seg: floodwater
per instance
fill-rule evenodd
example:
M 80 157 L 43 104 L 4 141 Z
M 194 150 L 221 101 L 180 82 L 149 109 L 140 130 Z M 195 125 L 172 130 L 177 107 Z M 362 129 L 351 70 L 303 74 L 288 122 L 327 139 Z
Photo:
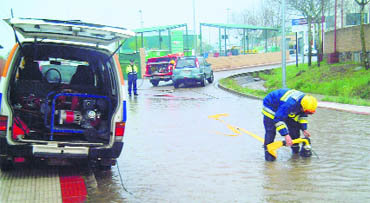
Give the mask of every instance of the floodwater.
M 89 202 L 365 202 L 370 200 L 370 145 L 369 116 L 324 109 L 318 109 L 316 114 L 309 118 L 309 129 L 312 135 L 312 146 L 315 153 L 310 159 L 292 155 L 289 148 L 283 147 L 278 150 L 278 159 L 274 162 L 265 162 L 262 143 L 246 133 L 236 134 L 227 125 L 242 128 L 263 138 L 264 132 L 261 111 L 261 101 L 237 96 L 219 89 L 216 84 L 208 84 L 205 88 L 194 86 L 174 89 L 170 82 L 160 83 L 158 87 L 152 87 L 148 81 L 139 81 L 139 96 L 128 98 L 128 120 L 124 139 L 125 145 L 122 153 L 118 160 L 118 166 L 114 166 L 111 171 L 95 173 L 98 185 L 97 189 L 89 189 Z M 209 118 L 208 116 L 225 113 L 229 115 L 220 117 L 222 121 Z M 215 82 L 226 73 L 215 73 Z M 276 140 L 283 140 L 278 135 Z

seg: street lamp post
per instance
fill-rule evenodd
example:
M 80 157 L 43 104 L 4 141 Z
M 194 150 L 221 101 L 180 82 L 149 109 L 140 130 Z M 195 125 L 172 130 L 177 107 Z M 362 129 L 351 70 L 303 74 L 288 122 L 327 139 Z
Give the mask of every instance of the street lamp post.
M 337 42 L 336 37 L 337 39 L 337 32 L 336 34 L 337 30 L 337 25 L 336 27 L 337 21 L 337 0 L 335 0 L 335 9 L 334 24 L 334 51 L 335 55 L 337 51 L 336 48 Z
M 193 0 L 193 23 L 194 39 L 194 45 L 195 43 L 194 50 L 195 53 L 193 54 L 196 55 L 197 49 L 197 41 L 196 28 L 196 24 L 195 9 L 195 0 Z
M 229 16 L 230 8 L 227 8 L 227 24 L 229 24 Z
M 285 0 L 282 0 L 282 84 L 283 88 L 286 88 L 286 47 L 285 24 Z
M 142 27 L 143 29 L 143 22 L 144 24 L 143 19 L 142 10 L 139 10 L 140 18 L 141 29 Z

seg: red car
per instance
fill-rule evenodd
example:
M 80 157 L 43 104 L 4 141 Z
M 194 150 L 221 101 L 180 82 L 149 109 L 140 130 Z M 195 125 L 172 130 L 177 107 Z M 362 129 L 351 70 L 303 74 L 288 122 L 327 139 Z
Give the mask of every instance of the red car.
M 168 81 L 172 80 L 172 78 L 173 70 L 176 65 L 177 59 L 182 56 L 184 55 L 181 54 L 168 54 L 170 55 L 159 57 L 149 58 L 147 61 L 146 67 L 146 71 L 144 77 L 150 78 L 149 79 L 153 86 L 158 86 L 159 82 L 162 81 Z

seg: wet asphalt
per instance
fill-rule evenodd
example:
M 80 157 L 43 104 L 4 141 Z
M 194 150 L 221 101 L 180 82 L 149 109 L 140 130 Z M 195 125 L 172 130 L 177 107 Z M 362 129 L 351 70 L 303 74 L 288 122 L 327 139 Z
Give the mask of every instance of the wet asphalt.
M 261 100 L 240 96 L 220 89 L 216 83 L 219 79 L 241 72 L 260 70 L 261 67 L 215 72 L 215 82 L 204 87 L 197 85 L 181 86 L 176 90 L 170 82 L 161 82 L 158 87 L 153 87 L 148 80 L 138 80 L 139 96 L 127 98 L 128 117 L 124 139 L 125 145 L 117 164 L 107 171 L 94 170 L 91 174 L 87 168 L 77 168 L 68 166 L 58 168 L 59 174 L 65 170 L 70 175 L 83 175 L 88 187 L 88 202 L 367 202 L 370 198 L 370 158 L 368 154 L 370 147 L 369 115 L 352 113 L 319 107 L 316 114 L 309 117 L 309 127 L 314 154 L 310 159 L 292 155 L 289 148 L 283 147 L 277 151 L 278 159 L 274 162 L 265 162 L 262 144 L 258 137 L 263 138 L 264 133 L 261 110 Z M 34 169 L 32 167 L 26 170 L 49 171 L 48 167 Z M 262 69 L 272 68 L 277 66 L 262 67 Z M 282 140 L 282 136 L 277 136 L 276 140 Z
M 161 82 L 158 87 L 153 87 L 148 80 L 139 80 L 139 97 L 128 97 L 128 120 L 124 139 L 125 145 L 122 153 L 118 160 L 118 166 L 114 166 L 111 171 L 95 172 L 98 187 L 89 191 L 88 200 L 92 202 L 366 202 L 370 197 L 370 180 L 369 149 L 370 134 L 368 127 L 370 116 L 321 108 L 309 120 L 309 129 L 312 135 L 312 146 L 315 153 L 310 159 L 292 155 L 289 148 L 283 147 L 278 150 L 278 159 L 274 162 L 264 162 L 262 143 L 250 134 L 264 138 L 260 100 L 239 96 L 220 89 L 216 84 L 219 79 L 239 72 L 256 70 L 261 68 L 245 69 L 215 73 L 215 82 L 202 87 L 195 85 L 185 86 L 175 89 L 171 82 Z M 232 130 L 238 128 L 246 131 L 239 133 Z M 281 135 L 275 140 L 282 140 Z

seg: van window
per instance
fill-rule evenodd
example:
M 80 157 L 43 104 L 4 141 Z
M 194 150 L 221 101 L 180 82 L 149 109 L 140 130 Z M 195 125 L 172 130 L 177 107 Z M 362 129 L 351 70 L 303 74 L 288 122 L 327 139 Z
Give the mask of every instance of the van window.
M 76 73 L 77 67 L 79 65 L 88 65 L 88 63 L 83 61 L 76 61 L 61 59 L 51 59 L 48 61 L 37 61 L 40 66 L 40 69 L 43 75 L 48 81 L 52 83 L 57 83 L 59 80 L 61 75 L 61 83 L 65 84 L 69 84 L 71 80 L 73 75 Z M 59 75 L 60 72 L 60 77 Z

